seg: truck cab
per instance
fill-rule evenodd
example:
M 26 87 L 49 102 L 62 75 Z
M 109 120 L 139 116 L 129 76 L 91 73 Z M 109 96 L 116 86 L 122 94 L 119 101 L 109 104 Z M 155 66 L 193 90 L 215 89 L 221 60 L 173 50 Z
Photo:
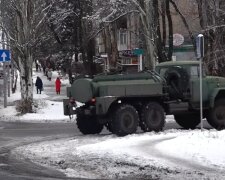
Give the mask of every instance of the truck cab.
M 169 96 L 169 101 L 171 101 L 168 106 L 169 113 L 174 114 L 176 120 L 182 127 L 193 128 L 198 124 L 200 120 L 199 116 L 200 102 L 200 74 L 199 61 L 179 61 L 175 62 L 167 62 L 161 63 L 156 66 L 156 70 L 166 81 L 168 86 Z M 221 121 L 218 126 L 218 121 L 216 124 L 211 122 L 219 119 L 217 118 L 222 116 L 222 120 L 225 119 L 222 115 L 222 110 L 219 112 L 217 107 L 217 116 L 215 113 L 215 107 L 218 102 L 225 98 L 225 78 L 216 76 L 208 76 L 203 68 L 202 88 L 203 112 L 204 117 L 206 117 L 209 123 L 214 127 L 218 129 L 218 127 L 225 126 L 225 122 Z M 188 119 L 193 118 L 193 114 L 196 119 L 195 123 L 187 125 L 184 125 L 184 123 L 179 123 L 179 118 L 181 122 L 181 119 L 185 119 L 185 123 L 191 120 L 186 120 L 186 116 Z

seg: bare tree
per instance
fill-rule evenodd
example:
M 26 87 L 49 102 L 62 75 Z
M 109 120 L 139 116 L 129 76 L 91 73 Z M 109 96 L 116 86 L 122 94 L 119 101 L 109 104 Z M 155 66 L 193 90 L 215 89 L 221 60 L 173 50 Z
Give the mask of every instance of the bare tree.
M 35 48 L 41 39 L 44 33 L 42 30 L 45 18 L 49 7 L 43 7 L 44 3 L 40 0 L 35 1 L 31 0 L 1 0 L 1 7 L 4 7 L 4 14 L 2 18 L 4 19 L 1 25 L 2 28 L 5 32 L 10 41 L 11 48 L 16 66 L 20 73 L 21 91 L 21 95 L 22 99 L 25 103 L 27 108 L 26 111 L 28 112 L 32 112 L 33 91 L 32 68 L 34 57 Z
M 205 56 L 204 61 L 210 73 L 214 72 L 215 71 L 221 75 L 225 75 L 225 61 L 224 63 L 225 55 L 225 42 L 224 38 L 225 32 L 225 25 L 224 27 L 225 21 L 225 4 L 224 0 L 196 0 L 198 4 L 199 14 L 201 27 L 202 27 L 204 35 L 205 35 Z

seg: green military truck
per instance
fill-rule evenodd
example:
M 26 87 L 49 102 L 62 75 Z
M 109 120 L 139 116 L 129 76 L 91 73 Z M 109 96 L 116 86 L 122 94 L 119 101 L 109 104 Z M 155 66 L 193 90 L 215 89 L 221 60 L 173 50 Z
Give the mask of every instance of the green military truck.
M 173 114 L 177 123 L 182 127 L 188 129 L 194 129 L 200 122 L 200 104 L 199 61 L 178 61 L 174 62 L 166 62 L 158 64 L 155 71 L 144 71 L 133 74 L 124 74 L 126 73 L 96 75 L 94 78 L 84 78 L 78 79 L 73 82 L 72 86 L 67 89 L 67 96 L 83 104 L 75 110 L 70 110 L 70 103 L 69 99 L 64 99 L 64 114 L 69 115 L 74 112 L 77 116 L 77 125 L 80 131 L 84 134 L 96 134 L 101 132 L 104 126 L 113 133 L 119 136 L 135 133 L 139 125 L 144 132 L 153 131 L 162 131 L 165 124 L 165 115 Z M 207 76 L 203 71 L 203 79 L 202 83 L 203 89 L 203 115 L 207 120 L 211 126 L 219 130 L 225 128 L 225 77 Z

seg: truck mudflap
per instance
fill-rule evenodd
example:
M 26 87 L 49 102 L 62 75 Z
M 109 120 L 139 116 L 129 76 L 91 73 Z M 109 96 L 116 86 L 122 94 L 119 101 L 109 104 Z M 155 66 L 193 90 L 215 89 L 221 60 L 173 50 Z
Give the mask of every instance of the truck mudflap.
M 69 115 L 69 107 L 68 109 L 69 103 L 69 99 L 63 99 L 63 105 L 64 115 L 67 116 Z
M 76 114 L 76 109 L 77 105 L 74 99 L 72 102 L 71 99 L 63 99 L 63 106 L 64 114 L 65 116 L 69 116 L 75 114 Z

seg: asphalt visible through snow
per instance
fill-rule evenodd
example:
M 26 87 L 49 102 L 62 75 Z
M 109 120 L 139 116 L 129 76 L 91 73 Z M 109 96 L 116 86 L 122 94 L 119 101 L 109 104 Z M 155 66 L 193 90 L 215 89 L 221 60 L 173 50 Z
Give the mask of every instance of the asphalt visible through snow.
M 76 132 L 75 123 L 31 123 L 16 123 L 0 122 L 0 128 L 1 126 L 0 133 L 0 179 L 7 179 L 11 180 L 18 179 L 68 179 L 64 174 L 52 169 L 40 166 L 29 161 L 30 160 L 22 159 L 18 155 L 11 153 L 14 148 L 32 143 L 44 141 L 48 141 L 57 139 L 62 138 L 73 137 L 78 134 L 81 134 L 78 132 Z
M 62 173 L 51 168 L 47 168 L 33 163 L 26 159 L 22 159 L 19 155 L 13 154 L 12 152 L 15 148 L 33 143 L 58 139 L 70 137 L 80 134 L 76 127 L 76 123 L 33 123 L 11 122 L 0 122 L 0 179 L 7 180 L 23 180 L 30 179 L 34 180 L 45 179 L 69 179 Z M 44 83 L 44 91 L 49 97 L 46 99 L 56 101 L 62 101 L 62 99 L 66 97 L 66 86 L 62 86 L 61 95 L 56 95 L 54 85 L 54 79 L 50 82 L 46 81 L 47 77 L 43 76 L 41 72 L 37 74 L 41 76 Z
M 29 160 L 18 154 L 12 153 L 13 150 L 18 147 L 41 142 L 67 138 L 72 137 L 78 138 L 83 136 L 81 134 L 78 130 L 75 123 L 32 123 L 10 122 L 0 122 L 0 179 L 9 180 L 23 180 L 30 179 L 34 180 L 69 179 L 77 179 L 75 178 L 68 178 L 62 173 L 58 171 L 53 168 L 48 168 L 34 163 Z M 184 172 L 178 171 L 170 171 L 169 169 L 154 167 L 154 162 L 151 166 L 143 168 L 142 172 L 146 171 L 146 175 L 139 176 L 138 174 L 135 174 L 136 179 L 146 177 L 155 177 L 152 179 L 161 179 L 161 174 L 170 174 L 173 178 L 177 176 L 180 178 L 182 174 L 188 174 L 189 180 L 194 174 L 196 180 L 196 176 L 204 178 L 209 176 L 216 175 L 216 172 L 211 169 L 194 164 L 191 162 L 186 162 L 182 160 L 169 157 L 159 153 L 154 147 L 158 143 L 168 139 L 163 139 L 159 141 L 151 141 L 137 146 L 146 147 L 141 149 L 145 149 L 146 153 L 151 152 L 152 157 L 160 158 L 164 161 L 168 161 L 174 164 L 179 164 L 179 167 L 187 167 L 184 169 L 189 169 Z M 85 157 L 79 157 L 83 159 L 78 158 L 71 160 L 71 164 L 74 164 L 74 161 L 77 161 L 76 164 L 81 164 L 81 167 L 85 167 L 86 170 L 89 169 L 96 165 L 91 163 L 91 159 L 85 159 Z M 107 163 L 111 163 L 112 159 L 108 162 L 107 158 L 99 160 L 99 167 L 103 166 L 107 166 Z M 129 170 L 129 165 L 124 162 L 115 162 L 115 167 L 121 168 L 120 166 L 124 166 L 123 168 L 126 169 L 126 165 Z M 175 123 L 170 123 L 166 125 L 166 129 L 171 129 L 177 126 Z M 136 167 L 138 172 L 141 167 Z M 130 180 L 133 177 L 128 176 Z M 102 132 L 107 134 L 109 132 Z M 139 147 L 132 147 L 137 148 Z

